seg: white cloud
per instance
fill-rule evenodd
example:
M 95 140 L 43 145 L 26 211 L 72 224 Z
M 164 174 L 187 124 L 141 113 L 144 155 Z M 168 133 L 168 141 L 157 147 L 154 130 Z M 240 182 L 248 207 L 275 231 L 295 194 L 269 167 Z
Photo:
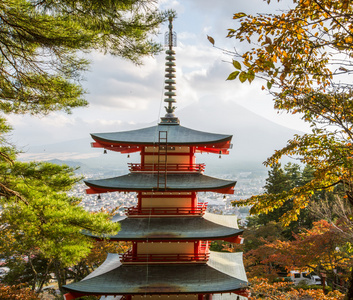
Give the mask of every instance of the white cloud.
M 189 40 L 193 40 L 198 37 L 197 36 L 195 33 L 187 32 L 182 32 L 177 34 L 178 41 L 185 41 L 185 40 L 189 42 Z
M 89 92 L 86 99 L 91 103 L 88 108 L 75 109 L 72 115 L 66 115 L 62 113 L 53 113 L 46 117 L 41 118 L 25 116 L 8 116 L 15 129 L 13 140 L 23 146 L 37 144 L 54 143 L 60 141 L 90 137 L 89 132 L 99 132 L 125 130 L 138 127 L 142 123 L 156 123 L 160 114 L 164 116 L 164 79 L 165 57 L 164 52 L 154 58 L 145 58 L 143 66 L 137 66 L 125 60 L 95 52 L 88 56 L 93 62 L 90 72 L 86 74 L 87 81 L 83 85 Z M 170 0 L 162 0 L 159 5 L 164 9 L 173 8 L 177 10 L 178 16 L 174 23 L 174 28 L 179 34 L 178 46 L 176 50 L 177 76 L 177 111 L 193 103 L 198 102 L 202 105 L 203 98 L 208 97 L 214 99 L 214 105 L 218 105 L 219 100 L 230 101 L 241 105 L 274 121 L 288 126 L 297 127 L 298 122 L 285 115 L 279 116 L 273 111 L 271 97 L 261 90 L 262 82 L 254 81 L 251 86 L 247 83 L 241 84 L 237 81 L 226 81 L 227 76 L 232 70 L 232 66 L 224 61 L 230 61 L 232 58 L 212 46 L 206 38 L 207 33 L 216 39 L 216 45 L 230 49 L 240 46 L 235 40 L 226 39 L 227 28 L 235 25 L 231 15 L 239 10 L 252 13 L 270 8 L 262 0 L 240 1 L 221 0 L 216 3 L 209 0 L 178 1 Z M 207 116 L 195 116 L 193 128 L 197 128 L 198 118 L 207 118 L 212 119 L 212 109 Z M 163 34 L 156 38 L 163 43 Z M 167 29 L 165 24 L 160 32 L 164 33 Z M 289 0 L 280 4 L 286 6 Z

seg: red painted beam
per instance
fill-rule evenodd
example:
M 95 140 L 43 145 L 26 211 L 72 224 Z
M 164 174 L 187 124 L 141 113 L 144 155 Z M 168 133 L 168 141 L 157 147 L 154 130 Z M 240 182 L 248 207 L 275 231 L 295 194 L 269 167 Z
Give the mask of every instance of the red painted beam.
M 91 145 L 94 148 L 103 148 L 107 150 L 124 153 L 132 153 L 141 151 L 143 149 L 139 146 L 129 145 L 112 145 L 111 143 L 97 142 L 92 142 Z
M 228 154 L 228 149 L 231 149 L 231 144 L 229 140 L 224 142 L 215 143 L 207 144 L 189 144 L 171 145 L 174 147 L 183 146 L 187 146 L 191 147 L 193 152 L 202 152 L 219 153 L 219 151 L 222 151 L 222 154 Z M 91 142 L 91 146 L 95 148 L 103 148 L 114 151 L 121 152 L 121 149 L 132 148 L 136 149 L 136 151 L 142 151 L 143 148 L 152 146 L 154 145 L 148 144 L 135 144 L 119 143 L 107 142 L 98 140 L 100 141 Z
M 146 190 L 126 189 L 108 189 L 95 187 L 91 187 L 87 189 L 86 190 L 86 194 L 98 194 L 110 192 L 148 192 L 152 190 L 153 189 Z M 223 194 L 234 194 L 234 188 L 232 187 L 227 187 L 229 188 L 214 189 L 210 189 L 198 190 L 198 192 L 213 192 Z M 163 192 L 194 192 L 194 190 L 166 190 Z
M 240 244 L 243 244 L 244 238 L 243 238 L 240 236 L 237 236 L 233 237 L 225 238 L 224 240 L 228 242 Z
M 66 294 L 64 294 L 64 299 L 67 300 L 71 300 L 85 296 L 87 296 L 87 294 L 78 293 L 70 292 Z
M 233 293 L 247 298 L 251 296 L 251 293 L 249 289 L 242 289 L 238 290 L 234 292 Z

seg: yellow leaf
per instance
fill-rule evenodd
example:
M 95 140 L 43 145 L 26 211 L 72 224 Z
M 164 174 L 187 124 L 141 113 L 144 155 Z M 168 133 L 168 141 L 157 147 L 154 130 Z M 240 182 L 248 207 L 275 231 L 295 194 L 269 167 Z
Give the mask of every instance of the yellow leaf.
M 207 35 L 207 38 L 214 47 L 215 41 L 212 37 Z
M 353 41 L 353 40 L 352 36 L 347 36 L 349 37 L 345 38 L 345 42 L 348 43 L 352 43 Z

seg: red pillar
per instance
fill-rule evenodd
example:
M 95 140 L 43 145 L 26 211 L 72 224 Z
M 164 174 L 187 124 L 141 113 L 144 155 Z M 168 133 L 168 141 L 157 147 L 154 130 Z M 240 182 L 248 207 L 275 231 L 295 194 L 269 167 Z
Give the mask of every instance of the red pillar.
M 195 151 L 195 147 L 190 147 L 190 152 L 189 161 L 190 165 L 196 164 L 195 163 L 195 154 L 194 156 Z
M 191 207 L 193 208 L 197 208 L 197 199 L 196 192 L 192 192 L 191 195 Z

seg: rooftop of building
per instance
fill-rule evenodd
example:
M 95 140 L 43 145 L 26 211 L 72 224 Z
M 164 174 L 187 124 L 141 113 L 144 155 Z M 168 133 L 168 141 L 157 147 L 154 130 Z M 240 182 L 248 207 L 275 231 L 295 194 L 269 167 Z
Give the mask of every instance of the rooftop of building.
M 210 293 L 220 293 L 236 291 L 247 287 L 248 285 L 242 259 L 242 253 L 223 253 L 211 252 L 210 259 L 207 264 L 187 264 L 165 265 L 121 265 L 119 254 L 109 254 L 106 261 L 97 269 L 83 280 L 63 287 L 72 293 L 102 295 L 119 295 L 166 294 Z
M 152 218 L 147 217 L 141 218 L 128 218 L 124 216 L 117 216 L 112 220 L 115 222 L 119 222 L 121 226 L 120 231 L 115 235 L 103 236 L 112 240 L 140 240 L 157 241 L 188 240 L 208 240 L 223 239 L 237 236 L 243 233 L 243 229 L 238 229 L 237 222 L 237 217 L 233 215 L 218 215 L 210 213 L 206 213 L 203 217 L 170 217 L 166 218 L 162 217 Z M 87 235 L 97 238 L 103 238 L 103 237 L 86 232 Z
M 159 142 L 159 132 L 166 132 L 167 140 L 167 145 L 187 145 L 191 146 L 206 145 L 229 148 L 232 135 L 210 133 L 191 129 L 180 125 L 158 124 L 159 125 L 140 129 L 128 131 L 104 133 L 95 133 L 91 134 L 92 138 L 97 142 L 107 147 L 108 150 L 110 146 L 123 145 L 157 145 Z
M 162 175 L 156 174 L 134 173 L 129 173 L 129 174 L 117 177 L 93 180 L 86 180 L 85 184 L 90 187 L 87 193 L 99 193 L 119 191 L 178 191 L 213 191 L 232 194 L 236 181 L 220 179 L 197 173 L 187 174 L 167 174 L 165 184 L 161 185 L 157 179 Z

